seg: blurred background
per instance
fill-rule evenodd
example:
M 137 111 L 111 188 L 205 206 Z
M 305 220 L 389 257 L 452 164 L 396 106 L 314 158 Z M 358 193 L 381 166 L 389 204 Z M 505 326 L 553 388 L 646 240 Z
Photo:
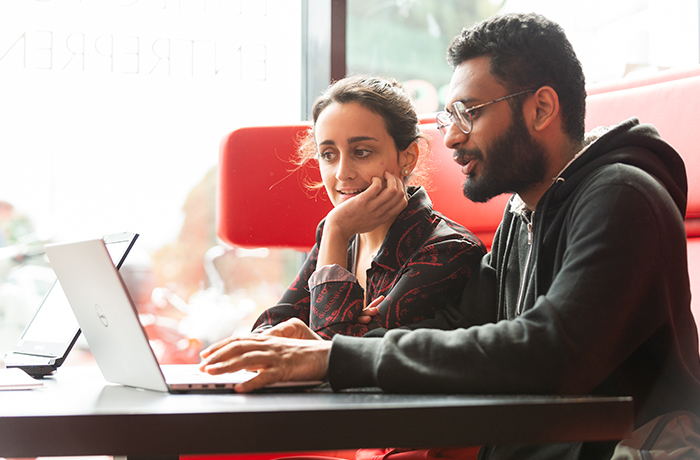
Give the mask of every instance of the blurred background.
M 341 0 L 1 0 L 0 11 L 0 356 L 12 348 L 55 278 L 43 254 L 43 243 L 132 231 L 141 235 L 121 271 L 161 363 L 196 362 L 199 349 L 228 335 L 247 333 L 259 312 L 276 302 L 293 278 L 303 254 L 272 248 L 244 249 L 221 245 L 215 234 L 215 193 L 219 143 L 229 132 L 244 126 L 290 124 L 305 120 L 309 105 L 334 75 L 317 71 L 314 37 L 325 37 L 331 24 L 310 14 L 325 6 L 342 9 L 343 70 L 349 74 L 368 73 L 395 77 L 409 89 L 421 113 L 441 110 L 451 71 L 444 58 L 447 45 L 460 30 L 501 11 L 536 11 L 562 24 L 583 64 L 589 85 L 644 75 L 661 70 L 694 66 L 699 62 L 698 0 L 592 0 L 585 2 L 566 0 Z M 68 364 L 90 362 L 89 349 L 80 341 Z

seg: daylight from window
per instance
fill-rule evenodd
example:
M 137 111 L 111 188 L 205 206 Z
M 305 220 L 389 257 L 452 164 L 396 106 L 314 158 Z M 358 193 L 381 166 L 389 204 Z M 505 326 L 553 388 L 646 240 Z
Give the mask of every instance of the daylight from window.
M 276 302 L 297 271 L 300 255 L 289 250 L 231 248 L 220 246 L 215 233 L 215 188 L 220 141 L 230 132 L 244 126 L 299 123 L 301 114 L 303 0 L 1 0 L 0 5 L 0 317 L 0 354 L 12 348 L 55 278 L 43 254 L 43 243 L 132 231 L 141 235 L 122 272 L 159 359 L 165 362 L 192 362 L 203 345 L 235 332 L 247 332 L 259 313 Z M 583 64 L 589 86 L 699 64 L 698 2 L 694 0 L 591 0 L 587 2 L 552 0 L 347 0 L 347 72 L 392 76 L 405 85 L 422 114 L 442 110 L 451 72 L 443 57 L 452 38 L 464 28 L 498 12 L 536 11 L 562 24 Z

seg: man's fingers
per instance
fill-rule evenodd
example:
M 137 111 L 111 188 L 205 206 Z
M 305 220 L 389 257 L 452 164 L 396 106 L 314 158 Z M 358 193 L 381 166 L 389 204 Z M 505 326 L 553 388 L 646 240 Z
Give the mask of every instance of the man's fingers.
M 261 371 L 258 375 L 245 382 L 240 383 L 234 386 L 235 391 L 241 393 L 245 393 L 253 391 L 264 387 L 269 384 L 277 382 L 281 380 L 277 373 L 273 371 Z
M 265 330 L 262 334 L 280 337 L 310 340 L 321 340 L 323 339 L 310 329 L 307 324 L 302 321 L 298 318 L 291 318 L 270 329 Z
M 259 351 L 261 339 L 265 338 L 260 335 L 253 335 L 243 339 L 233 339 L 227 344 L 205 357 L 203 362 L 200 365 L 200 370 L 212 374 L 220 374 L 228 372 L 234 372 L 243 369 L 253 369 L 265 366 L 265 354 Z
M 258 371 L 260 374 L 250 381 L 236 387 L 236 391 L 250 391 L 277 381 L 300 380 L 317 380 L 323 378 L 327 372 L 328 355 L 331 345 L 330 341 L 318 340 L 301 340 L 258 334 L 239 339 L 235 339 L 206 358 L 200 366 L 203 371 L 212 374 L 220 374 L 238 371 L 244 369 Z
M 210 356 L 215 352 L 219 350 L 230 342 L 236 339 L 230 338 L 223 339 L 211 345 L 204 350 L 200 352 L 200 358 L 206 358 Z

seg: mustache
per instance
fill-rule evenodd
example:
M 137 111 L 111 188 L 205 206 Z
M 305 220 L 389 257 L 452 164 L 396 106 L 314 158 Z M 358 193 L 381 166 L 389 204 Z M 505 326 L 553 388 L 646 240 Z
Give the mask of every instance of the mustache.
M 453 151 L 453 160 L 459 164 L 463 164 L 466 163 L 465 159 L 475 159 L 483 162 L 483 154 L 481 150 L 477 148 L 469 149 L 460 148 Z

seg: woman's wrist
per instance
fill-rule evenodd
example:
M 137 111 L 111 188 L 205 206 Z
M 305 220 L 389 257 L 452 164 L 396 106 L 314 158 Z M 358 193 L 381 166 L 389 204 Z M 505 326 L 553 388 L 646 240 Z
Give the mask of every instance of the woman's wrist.
M 317 267 L 321 267 L 327 265 L 338 265 L 347 269 L 347 252 L 348 244 L 352 235 L 348 236 L 344 235 L 342 229 L 335 225 L 333 221 L 329 222 L 327 218 L 321 238 L 317 260 Z

